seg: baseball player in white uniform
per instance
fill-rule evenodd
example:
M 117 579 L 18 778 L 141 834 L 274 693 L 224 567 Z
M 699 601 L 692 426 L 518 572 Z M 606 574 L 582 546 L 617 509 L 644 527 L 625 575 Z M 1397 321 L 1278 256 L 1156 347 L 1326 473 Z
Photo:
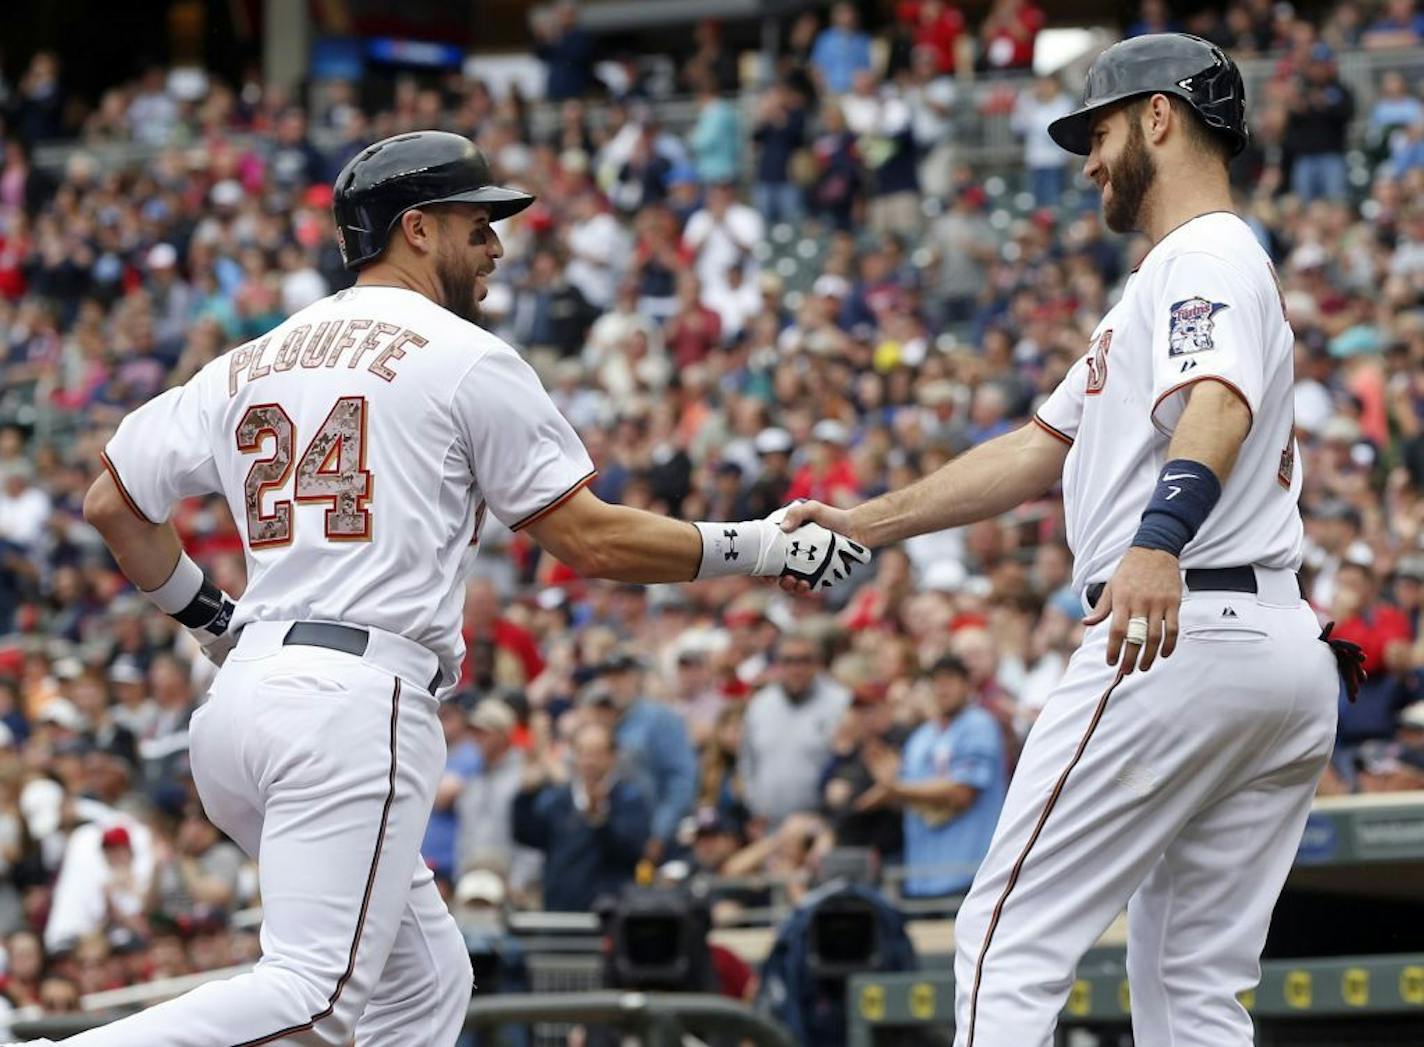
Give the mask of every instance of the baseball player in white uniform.
M 445 757 L 434 692 L 456 680 L 461 658 L 462 559 L 488 511 L 585 575 L 652 584 L 735 573 L 806 578 L 818 587 L 841 581 L 868 559 L 866 550 L 813 524 L 787 535 L 776 520 L 691 524 L 601 502 L 585 487 L 595 473 L 584 447 L 516 352 L 475 324 L 487 276 L 503 253 L 492 223 L 525 208 L 533 197 L 491 183 L 488 165 L 468 139 L 438 131 L 387 138 L 354 157 L 336 180 L 334 207 L 345 261 L 360 273 L 356 285 L 306 308 L 254 342 L 235 348 L 127 418 L 112 439 L 84 509 L 131 580 L 198 637 L 222 667 L 191 728 L 192 773 L 209 817 L 260 863 L 263 956 L 251 973 L 220 982 L 67 1042 L 78 1047 L 255 1047 L 272 1044 L 450 1047 L 461 1029 L 473 981 L 465 945 L 418 854 Z M 177 500 L 221 491 L 246 539 L 247 587 L 239 602 L 221 593 L 183 552 L 168 517 Z
M 1354 668 L 1349 652 L 1326 643 L 1297 583 L 1303 537 L 1292 416 L 1292 340 L 1269 259 L 1231 207 L 1226 161 L 1246 142 L 1240 73 L 1218 48 L 1194 37 L 1164 34 L 1129 40 L 1103 52 L 1090 71 L 1084 107 L 1050 128 L 1060 145 L 1086 156 L 1085 175 L 1100 187 L 1106 223 L 1117 232 L 1141 230 L 1154 245 L 1063 381 L 1024 428 L 974 449 L 912 486 L 845 512 L 812 503 L 791 508 L 785 527 L 815 519 L 872 547 L 997 515 L 1062 483 L 1075 583 L 1090 611 L 1084 641 L 1026 740 L 993 840 L 956 922 L 956 1047 L 1049 1047 L 1079 959 L 1126 905 L 1132 1022 L 1136 1047 L 1250 1047 L 1253 1023 L 1236 996 L 1255 985 L 1270 915 L 1298 845 L 1316 785 L 1333 745 L 1340 668 Z

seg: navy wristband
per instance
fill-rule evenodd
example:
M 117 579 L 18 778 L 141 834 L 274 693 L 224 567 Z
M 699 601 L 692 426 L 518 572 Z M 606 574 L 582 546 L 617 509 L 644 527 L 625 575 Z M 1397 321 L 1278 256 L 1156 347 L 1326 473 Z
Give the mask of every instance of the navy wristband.
M 1132 543 L 1136 547 L 1161 550 L 1179 556 L 1186 545 L 1193 539 L 1219 499 L 1221 492 L 1220 482 L 1209 468 L 1201 463 L 1187 459 L 1175 459 L 1165 464 Z

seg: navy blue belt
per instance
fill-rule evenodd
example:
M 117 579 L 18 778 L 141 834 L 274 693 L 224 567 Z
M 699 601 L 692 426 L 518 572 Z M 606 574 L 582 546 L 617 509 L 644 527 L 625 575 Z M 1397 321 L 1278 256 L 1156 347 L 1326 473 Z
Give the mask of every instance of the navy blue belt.
M 284 646 L 296 645 L 313 646 L 334 650 L 360 657 L 364 656 L 369 644 L 369 632 L 365 629 L 341 624 L 320 622 L 296 622 L 287 631 L 282 642 Z M 436 693 L 441 675 L 439 667 L 428 685 L 428 690 L 432 695 Z
M 1185 571 L 1185 585 L 1188 590 L 1196 592 L 1217 591 L 1255 593 L 1259 590 L 1254 567 L 1248 565 L 1228 568 L 1190 568 Z M 1103 592 L 1106 583 L 1098 582 L 1087 587 L 1085 595 L 1089 607 L 1095 607 Z

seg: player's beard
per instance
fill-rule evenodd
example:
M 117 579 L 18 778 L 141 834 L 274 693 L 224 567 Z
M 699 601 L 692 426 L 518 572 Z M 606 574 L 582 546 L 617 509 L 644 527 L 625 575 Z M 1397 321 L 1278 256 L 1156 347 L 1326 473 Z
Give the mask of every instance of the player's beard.
M 1118 160 L 1109 167 L 1108 180 L 1112 188 L 1112 195 L 1104 204 L 1104 222 L 1111 231 L 1119 234 L 1132 232 L 1140 227 L 1140 217 L 1145 198 L 1155 180 L 1156 172 L 1155 160 L 1147 150 L 1143 131 L 1139 122 L 1131 118 L 1126 143 Z
M 462 253 L 448 252 L 442 247 L 436 255 L 435 273 L 442 295 L 444 307 L 469 323 L 479 323 L 482 314 L 478 299 L 479 291 L 477 283 L 478 268 Z

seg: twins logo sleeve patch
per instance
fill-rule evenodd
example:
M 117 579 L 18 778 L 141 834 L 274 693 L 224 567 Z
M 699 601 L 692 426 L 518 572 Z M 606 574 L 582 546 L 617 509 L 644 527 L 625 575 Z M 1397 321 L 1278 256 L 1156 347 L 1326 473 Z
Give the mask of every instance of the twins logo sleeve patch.
M 1222 310 L 1228 308 L 1228 304 L 1213 302 L 1198 295 L 1175 303 L 1170 307 L 1169 344 L 1169 357 L 1177 357 L 1214 349 L 1214 316 Z

